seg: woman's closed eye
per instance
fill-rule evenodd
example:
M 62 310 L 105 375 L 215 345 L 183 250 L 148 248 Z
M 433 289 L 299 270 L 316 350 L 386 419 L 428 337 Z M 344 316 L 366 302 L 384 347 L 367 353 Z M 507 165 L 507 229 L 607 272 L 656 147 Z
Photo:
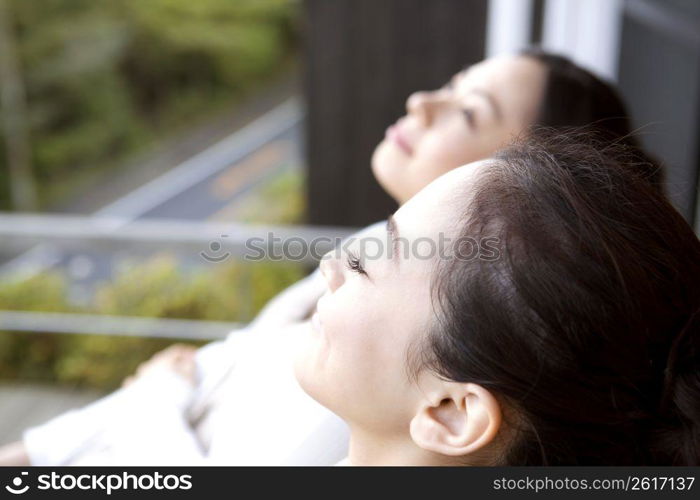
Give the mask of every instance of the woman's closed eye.
M 476 127 L 476 123 L 475 114 L 473 110 L 469 108 L 463 108 L 462 112 L 468 125 L 470 129 L 475 129 Z
M 363 266 L 359 258 L 350 252 L 347 252 L 346 264 L 349 270 L 358 274 L 368 276 L 368 275 Z

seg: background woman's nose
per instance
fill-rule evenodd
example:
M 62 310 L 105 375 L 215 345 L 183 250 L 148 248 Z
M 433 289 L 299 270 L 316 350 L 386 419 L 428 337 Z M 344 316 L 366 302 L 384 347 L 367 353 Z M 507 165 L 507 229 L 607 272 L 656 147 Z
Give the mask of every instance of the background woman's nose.
M 429 91 L 420 91 L 410 95 L 406 102 L 406 108 L 409 115 L 416 116 L 421 122 L 425 126 L 429 125 L 433 119 L 436 107 L 440 101 L 439 91 L 427 92 Z
M 411 94 L 408 98 L 406 102 L 406 109 L 408 114 L 414 116 L 418 117 L 422 121 L 426 121 L 426 108 L 427 92 L 418 91 Z

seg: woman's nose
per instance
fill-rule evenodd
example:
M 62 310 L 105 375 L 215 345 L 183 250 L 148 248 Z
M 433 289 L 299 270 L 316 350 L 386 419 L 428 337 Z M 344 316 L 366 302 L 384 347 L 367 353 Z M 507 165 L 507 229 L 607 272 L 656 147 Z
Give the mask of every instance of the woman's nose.
M 442 101 L 440 94 L 440 91 L 431 91 L 433 92 L 420 91 L 410 95 L 406 103 L 406 108 L 409 115 L 416 116 L 424 126 L 429 126 L 432 122 L 439 105 Z
M 319 267 L 330 291 L 333 292 L 343 284 L 344 277 L 337 257 L 332 254 L 336 251 L 331 251 L 324 256 L 321 261 Z

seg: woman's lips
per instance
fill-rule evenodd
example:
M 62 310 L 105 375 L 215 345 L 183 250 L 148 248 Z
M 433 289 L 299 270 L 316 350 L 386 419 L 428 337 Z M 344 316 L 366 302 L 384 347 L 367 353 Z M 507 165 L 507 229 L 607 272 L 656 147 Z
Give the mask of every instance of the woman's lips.
M 386 136 L 392 141 L 403 151 L 409 156 L 413 154 L 413 150 L 409 143 L 407 142 L 400 129 L 397 125 L 393 125 L 388 128 L 386 132 Z

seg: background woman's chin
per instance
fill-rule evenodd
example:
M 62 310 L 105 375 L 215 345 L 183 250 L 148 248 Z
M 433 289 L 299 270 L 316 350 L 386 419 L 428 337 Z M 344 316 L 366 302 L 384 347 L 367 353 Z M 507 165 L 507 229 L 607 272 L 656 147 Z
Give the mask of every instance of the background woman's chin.
M 400 194 L 401 176 L 405 175 L 406 167 L 406 158 L 396 151 L 396 146 L 385 139 L 375 149 L 371 161 L 371 166 L 374 177 L 381 187 L 393 198 L 400 202 L 401 198 Z

